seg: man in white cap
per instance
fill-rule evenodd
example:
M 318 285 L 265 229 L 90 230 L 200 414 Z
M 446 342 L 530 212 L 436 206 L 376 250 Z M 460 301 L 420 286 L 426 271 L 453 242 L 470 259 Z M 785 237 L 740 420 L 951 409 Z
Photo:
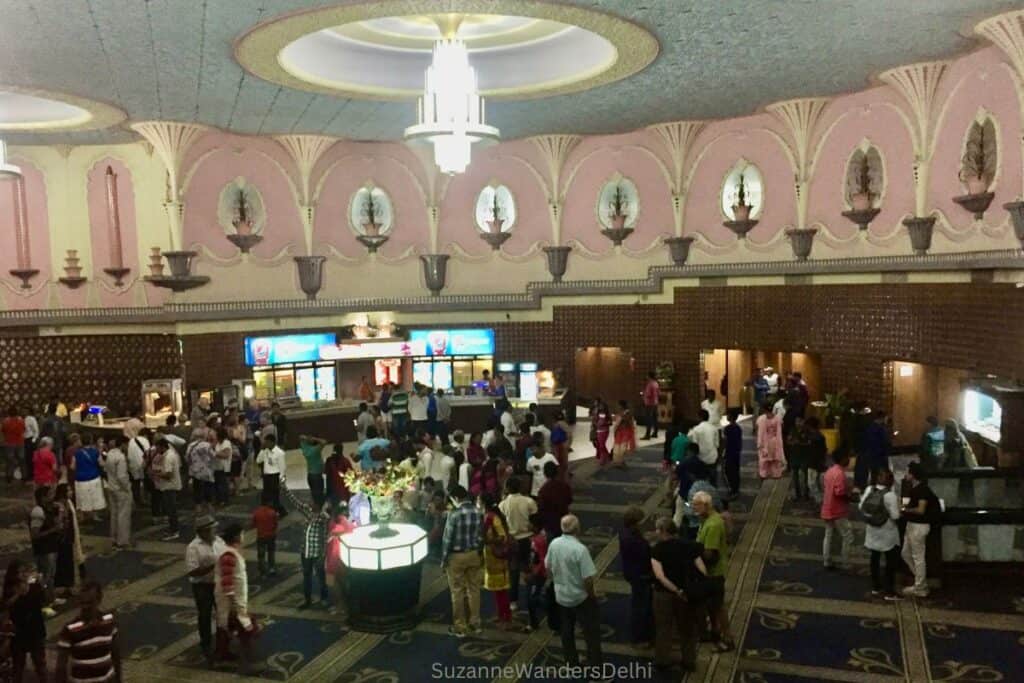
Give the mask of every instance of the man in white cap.
M 217 559 L 226 549 L 225 544 L 216 534 L 216 520 L 210 515 L 197 517 L 195 525 L 196 536 L 187 547 L 185 557 L 187 573 L 192 589 L 198 615 L 198 627 L 201 648 L 209 663 L 212 663 L 213 654 L 212 643 L 212 619 L 214 604 L 214 571 Z

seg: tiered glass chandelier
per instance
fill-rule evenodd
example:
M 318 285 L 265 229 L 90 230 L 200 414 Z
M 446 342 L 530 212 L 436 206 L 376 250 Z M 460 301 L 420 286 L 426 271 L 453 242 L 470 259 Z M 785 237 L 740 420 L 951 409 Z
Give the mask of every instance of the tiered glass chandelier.
M 22 172 L 19 167 L 9 163 L 7 159 L 5 142 L 0 138 L 0 180 L 7 179 L 15 179 L 21 176 Z
M 470 161 L 472 143 L 487 139 L 497 139 L 500 134 L 498 129 L 486 124 L 484 99 L 478 94 L 475 70 L 470 66 L 467 47 L 452 31 L 436 42 L 433 49 L 432 65 L 426 71 L 424 95 L 419 99 L 417 124 L 405 129 L 406 140 L 427 140 L 433 145 L 435 162 L 443 173 L 452 174 L 464 172 Z

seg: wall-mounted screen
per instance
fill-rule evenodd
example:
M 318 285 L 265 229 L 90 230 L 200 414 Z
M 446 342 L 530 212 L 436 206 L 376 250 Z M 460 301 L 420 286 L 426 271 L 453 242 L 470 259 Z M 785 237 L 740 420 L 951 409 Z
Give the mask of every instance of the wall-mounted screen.
M 263 337 L 247 337 L 244 343 L 246 365 L 256 367 L 289 363 L 310 362 L 321 360 L 321 347 L 336 347 L 336 333 L 320 333 L 310 334 Z
M 426 355 L 435 356 L 478 355 L 494 355 L 494 330 L 484 329 L 423 330 L 413 330 L 410 334 L 410 342 L 426 342 Z
M 963 424 L 965 428 L 995 443 L 999 443 L 1001 438 L 1002 408 L 997 400 L 988 395 L 972 389 L 964 391 L 964 407 Z

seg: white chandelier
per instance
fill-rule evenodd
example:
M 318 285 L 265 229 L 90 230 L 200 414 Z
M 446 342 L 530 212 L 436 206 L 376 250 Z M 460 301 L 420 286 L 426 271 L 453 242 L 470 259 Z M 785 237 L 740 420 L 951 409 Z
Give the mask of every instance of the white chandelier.
M 6 152 L 6 146 L 3 140 L 0 138 L 0 180 L 5 179 L 15 179 L 21 176 L 22 172 L 20 168 L 8 162 Z
M 485 123 L 483 98 L 478 94 L 475 70 L 469 64 L 468 51 L 463 41 L 452 35 L 439 40 L 434 44 L 432 64 L 426 71 L 424 95 L 419 99 L 417 124 L 405 129 L 406 140 L 425 140 L 433 144 L 435 162 L 444 174 L 463 173 L 470 162 L 472 143 L 487 139 L 496 140 L 500 134 L 498 129 Z

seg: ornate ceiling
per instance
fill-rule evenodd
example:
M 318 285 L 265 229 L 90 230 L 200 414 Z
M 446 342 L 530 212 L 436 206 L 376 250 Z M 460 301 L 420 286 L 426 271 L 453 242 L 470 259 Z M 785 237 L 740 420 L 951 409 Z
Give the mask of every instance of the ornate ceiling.
M 748 114 L 769 103 L 793 97 L 835 94 L 864 88 L 874 74 L 892 66 L 954 55 L 977 44 L 966 36 L 979 19 L 1020 6 L 1019 0 L 745 0 L 741 2 L 695 2 L 691 0 L 565 0 L 559 6 L 532 0 L 385 0 L 368 6 L 392 5 L 414 14 L 424 9 L 535 17 L 581 25 L 564 19 L 578 11 L 603 12 L 629 21 L 656 38 L 660 51 L 648 67 L 589 82 L 585 91 L 537 97 L 537 93 L 492 100 L 487 117 L 508 138 L 548 132 L 613 133 L 667 120 L 721 118 Z M 314 86 L 284 85 L 254 75 L 239 64 L 235 55 L 256 26 L 325 5 L 304 0 L 2 0 L 0 31 L 0 91 L 64 93 L 66 102 L 89 109 L 88 102 L 110 104 L 97 118 L 114 126 L 103 130 L 17 131 L 4 134 L 13 144 L 81 144 L 137 140 L 137 136 L 118 121 L 121 109 L 130 121 L 159 119 L 198 122 L 242 133 L 321 133 L 351 139 L 400 139 L 403 128 L 415 121 L 414 100 L 360 99 L 315 91 Z M 384 21 L 348 33 L 347 38 L 369 44 L 395 34 L 415 43 L 415 32 Z M 607 33 L 596 32 L 616 45 L 620 62 L 637 62 L 638 40 L 621 40 L 622 23 L 609 21 Z M 527 22 L 507 22 L 508 31 L 533 29 L 542 38 L 559 32 Z M 327 22 L 312 29 L 333 29 L 335 24 Z M 484 29 L 482 43 L 494 38 Z

